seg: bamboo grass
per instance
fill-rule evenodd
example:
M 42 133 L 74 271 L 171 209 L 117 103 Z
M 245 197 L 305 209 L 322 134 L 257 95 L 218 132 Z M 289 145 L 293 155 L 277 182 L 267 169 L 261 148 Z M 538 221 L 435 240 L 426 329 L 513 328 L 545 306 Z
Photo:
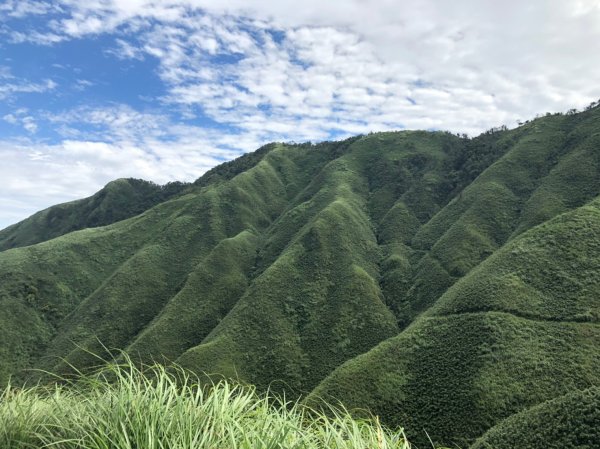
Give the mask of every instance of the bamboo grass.
M 59 449 L 309 449 L 316 448 L 351 449 L 406 449 L 410 447 L 402 431 L 393 432 L 383 427 L 376 418 L 369 420 L 356 420 L 345 410 L 331 407 L 328 413 L 320 413 L 298 403 L 267 395 L 259 395 L 254 388 L 222 381 L 209 386 L 200 386 L 196 377 L 182 369 L 157 365 L 137 368 L 127 358 L 124 363 L 111 363 L 96 373 L 48 386 L 37 386 L 21 389 L 10 386 L 0 394 L 0 447 L 10 449 L 50 448 Z

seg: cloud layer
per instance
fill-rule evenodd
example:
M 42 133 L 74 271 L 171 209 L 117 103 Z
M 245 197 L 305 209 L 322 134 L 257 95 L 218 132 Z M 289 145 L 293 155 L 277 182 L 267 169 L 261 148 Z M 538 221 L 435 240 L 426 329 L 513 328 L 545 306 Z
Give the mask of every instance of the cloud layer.
M 473 2 L 352 0 L 342 2 L 242 0 L 144 0 L 36 1 L 28 0 L 0 5 L 0 31 L 12 45 L 44 45 L 51 49 L 75 41 L 94 43 L 98 37 L 109 36 L 111 44 L 94 50 L 111 59 L 116 71 L 124 64 L 151 62 L 162 89 L 150 97 L 145 108 L 116 99 L 92 106 L 64 105 L 59 109 L 28 109 L 19 103 L 19 94 L 53 95 L 63 87 L 42 73 L 35 81 L 14 78 L 9 66 L 0 71 L 0 97 L 15 103 L 15 110 L 2 115 L 4 122 L 22 130 L 22 136 L 0 142 L 0 151 L 11 161 L 0 169 L 7 184 L 0 193 L 4 225 L 46 204 L 88 194 L 116 176 L 137 176 L 159 181 L 194 179 L 209 167 L 272 140 L 320 140 L 373 131 L 393 129 L 441 129 L 472 134 L 503 124 L 510 126 L 541 113 L 583 107 L 600 96 L 600 71 L 594 44 L 600 40 L 600 2 L 590 1 Z M 81 79 L 73 86 L 83 94 L 94 89 L 92 81 Z M 57 134 L 51 141 L 37 135 L 48 126 Z M 37 17 L 34 28 L 26 26 L 25 18 Z

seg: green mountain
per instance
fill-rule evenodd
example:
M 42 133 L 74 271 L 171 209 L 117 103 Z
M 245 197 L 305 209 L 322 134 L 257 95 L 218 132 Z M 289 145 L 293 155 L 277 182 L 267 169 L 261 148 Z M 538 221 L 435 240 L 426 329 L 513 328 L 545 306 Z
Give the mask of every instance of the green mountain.
M 367 408 L 389 426 L 402 425 L 418 446 L 428 445 L 428 438 L 447 445 L 509 447 L 507 434 L 527 441 L 526 428 L 543 429 L 541 414 L 552 400 L 572 402 L 584 390 L 600 385 L 600 116 L 598 107 L 580 113 L 547 115 L 512 130 L 494 129 L 472 139 L 443 132 L 408 131 L 376 134 L 320 144 L 272 144 L 212 170 L 191 185 L 179 185 L 172 190 L 157 187 L 140 202 L 133 193 L 117 201 L 70 203 L 67 218 L 52 221 L 45 218 L 66 206 L 57 206 L 1 232 L 3 246 L 24 246 L 0 252 L 0 381 L 39 379 L 35 368 L 65 374 L 93 366 L 112 348 L 124 349 L 134 360 L 174 362 L 210 377 L 226 376 L 318 405 L 322 399 L 339 400 L 359 414 Z M 573 419 L 585 412 L 573 405 Z M 568 434 L 583 426 L 562 426 Z
M 0 231 L 0 251 L 12 248 L 30 245 L 45 241 L 80 229 L 107 225 L 137 215 L 150 208 L 178 194 L 187 186 L 183 183 L 173 182 L 162 186 L 146 181 L 138 179 L 119 179 L 109 183 L 101 190 L 91 197 L 54 206 L 37 213 L 27 219 Z

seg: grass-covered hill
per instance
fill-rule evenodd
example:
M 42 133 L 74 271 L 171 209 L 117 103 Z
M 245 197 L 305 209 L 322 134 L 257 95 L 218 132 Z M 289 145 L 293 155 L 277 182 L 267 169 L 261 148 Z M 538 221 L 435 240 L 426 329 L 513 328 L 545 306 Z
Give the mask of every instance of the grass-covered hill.
M 419 447 L 429 443 L 424 429 L 435 443 L 468 445 L 517 416 L 538 413 L 535 406 L 600 384 L 600 108 L 593 108 L 579 114 L 549 115 L 512 130 L 496 129 L 471 139 L 442 132 L 408 131 L 376 134 L 314 145 L 273 144 L 213 170 L 154 205 L 145 204 L 138 214 L 120 221 L 107 204 L 108 225 L 71 232 L 56 226 L 53 240 L 36 231 L 38 244 L 0 252 L 0 383 L 13 375 L 18 382 L 38 376 L 27 369 L 38 368 L 63 374 L 93 366 L 106 347 L 122 349 L 138 362 L 173 361 L 194 372 L 233 378 L 318 405 L 320 399 L 339 400 L 352 409 L 368 409 L 389 426 L 402 425 Z M 12 230 L 23 239 L 30 233 Z
M 45 241 L 81 229 L 107 225 L 137 215 L 159 203 L 164 201 L 178 194 L 187 186 L 183 183 L 175 182 L 160 186 L 151 182 L 131 178 L 112 181 L 91 197 L 54 206 L 41 211 L 26 219 L 5 229 L 0 232 L 0 251 L 12 248 L 30 245 Z

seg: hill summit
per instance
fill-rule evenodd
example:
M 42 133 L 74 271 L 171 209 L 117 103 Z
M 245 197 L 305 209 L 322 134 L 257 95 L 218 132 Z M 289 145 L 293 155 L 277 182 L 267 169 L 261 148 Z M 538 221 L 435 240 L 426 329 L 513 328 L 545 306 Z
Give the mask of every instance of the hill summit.
M 119 348 L 137 362 L 174 362 L 199 374 L 236 379 L 316 405 L 323 399 L 341 401 L 352 410 L 368 409 L 388 426 L 404 426 L 410 439 L 423 447 L 429 439 L 445 445 L 510 447 L 515 440 L 534 447 L 559 447 L 551 435 L 536 442 L 527 435 L 547 426 L 542 417 L 545 409 L 574 447 L 591 447 L 600 441 L 599 428 L 584 423 L 600 403 L 597 389 L 600 380 L 600 107 L 576 114 L 555 114 L 539 118 L 512 130 L 494 129 L 472 139 L 445 132 L 408 131 L 370 134 L 341 141 L 316 144 L 272 144 L 213 169 L 193 184 L 178 183 L 163 187 L 137 180 L 118 180 L 88 199 L 52 207 L 0 232 L 0 385 L 12 376 L 20 381 L 37 379 L 33 367 L 65 375 L 94 366 L 109 348 Z M 558 412 L 552 404 L 564 404 Z

